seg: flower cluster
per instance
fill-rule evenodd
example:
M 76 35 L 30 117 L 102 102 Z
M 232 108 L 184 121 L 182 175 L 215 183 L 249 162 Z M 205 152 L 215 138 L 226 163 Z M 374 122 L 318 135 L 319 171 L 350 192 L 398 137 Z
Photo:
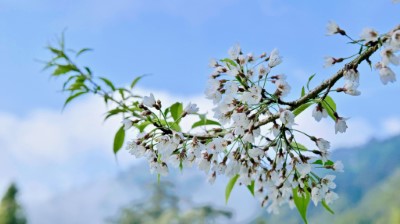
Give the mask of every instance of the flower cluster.
M 207 88 L 205 92 L 207 98 L 214 102 L 214 116 L 220 124 L 220 128 L 209 130 L 215 135 L 193 135 L 164 127 L 157 127 L 147 132 L 142 132 L 133 140 L 128 143 L 127 148 L 135 157 L 144 157 L 148 160 L 151 172 L 163 175 L 168 174 L 169 167 L 178 167 L 182 168 L 196 166 L 207 174 L 209 182 L 213 183 L 219 175 L 224 175 L 230 178 L 235 178 L 240 185 L 252 186 L 255 195 L 260 201 L 261 205 L 266 207 L 269 212 L 277 213 L 281 205 L 288 204 L 293 207 L 293 197 L 301 197 L 309 192 L 316 206 L 319 201 L 330 203 L 338 197 L 333 191 L 335 186 L 333 182 L 334 176 L 329 174 L 322 177 L 312 170 L 317 167 L 336 171 L 343 171 L 343 164 L 329 160 L 329 153 L 330 143 L 324 139 L 311 136 L 296 129 L 295 117 L 298 113 L 292 110 L 282 108 L 283 99 L 290 93 L 291 88 L 285 74 L 273 74 L 273 69 L 282 62 L 282 58 L 276 49 L 269 54 L 263 53 L 256 55 L 250 53 L 244 54 L 238 44 L 229 50 L 229 57 L 218 61 L 213 59 L 210 63 L 213 71 L 209 79 Z M 318 121 L 327 117 L 329 111 L 336 115 L 335 132 L 345 132 L 347 126 L 344 118 L 338 116 L 336 111 L 328 101 L 326 94 L 322 94 L 309 102 L 316 105 L 312 115 Z M 152 95 L 144 97 L 139 107 L 143 108 L 142 116 L 154 117 L 157 113 L 164 114 L 160 102 Z M 305 134 L 314 145 L 315 149 L 309 149 L 297 142 L 296 137 L 300 134 Z M 199 111 L 195 104 L 189 104 L 184 109 L 178 120 L 189 114 L 195 114 Z M 274 116 L 278 117 L 267 124 L 261 124 L 265 119 L 269 119 Z M 131 122 L 124 122 L 126 128 L 132 127 Z M 348 76 L 353 80 L 356 75 L 349 72 Z M 297 190 L 294 196 L 293 189 Z M 167 126 L 171 122 L 166 121 Z

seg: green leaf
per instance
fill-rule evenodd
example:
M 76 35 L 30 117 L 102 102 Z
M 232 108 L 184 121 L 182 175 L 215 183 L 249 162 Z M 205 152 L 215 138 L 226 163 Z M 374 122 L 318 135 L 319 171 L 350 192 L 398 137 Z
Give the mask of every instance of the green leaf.
M 88 92 L 79 92 L 77 93 L 76 93 L 68 97 L 65 102 L 63 106 L 63 110 L 67 105 L 69 103 L 74 99 L 80 96 L 81 95 L 85 94 L 86 93 Z
M 171 129 L 173 129 L 175 131 L 180 132 L 181 131 L 181 127 L 175 122 L 168 122 L 169 125 Z
M 231 65 L 235 67 L 237 67 L 237 63 L 232 60 L 228 58 L 226 58 L 219 61 L 224 62 L 229 66 L 230 65 Z
M 324 199 L 323 199 L 321 204 L 322 204 L 325 209 L 330 213 L 334 215 L 335 213 L 328 205 Z
M 77 68 L 74 66 L 70 64 L 66 64 L 68 65 L 58 65 L 56 69 L 53 73 L 53 76 L 59 76 L 67 73 L 73 71 L 77 71 Z
M 227 204 L 232 190 L 235 184 L 239 177 L 239 174 L 235 175 L 235 176 L 231 178 L 226 187 L 225 195 L 225 199 L 226 203 Z
M 290 146 L 294 149 L 296 149 L 302 151 L 307 151 L 307 148 L 303 145 L 299 143 L 295 142 L 291 142 Z
M 313 164 L 314 164 L 326 166 L 330 166 L 334 165 L 334 162 L 330 160 L 327 160 L 325 163 L 321 160 L 317 160 L 312 163 Z
M 106 120 L 113 116 L 118 114 L 121 113 L 125 112 L 125 110 L 118 108 L 116 108 L 108 111 L 106 116 L 104 120 Z
M 305 94 L 305 87 L 303 85 L 301 92 L 301 96 L 302 98 Z
M 336 111 L 336 104 L 333 99 L 329 96 L 326 96 L 324 100 L 324 102 L 326 102 L 330 107 L 331 108 L 335 111 Z
M 300 114 L 310 106 L 314 103 L 313 102 L 310 102 L 303 104 L 296 108 L 293 112 L 294 115 L 297 116 Z
M 317 160 L 312 163 L 312 164 L 323 165 L 323 161 L 321 160 Z
M 101 79 L 106 85 L 112 89 L 112 91 L 115 91 L 116 89 L 114 85 L 111 81 L 106 78 L 102 77 L 99 77 L 99 79 Z
M 336 104 L 333 99 L 329 96 L 326 96 L 324 100 L 321 104 L 323 108 L 327 111 L 328 115 L 335 121 L 336 121 L 336 116 L 335 118 L 334 114 L 336 111 Z
M 151 122 L 149 121 L 145 121 L 139 124 L 135 125 L 135 127 L 139 129 L 140 133 L 142 133 L 149 124 L 150 126 Z
M 147 74 L 143 75 L 142 75 L 135 78 L 132 82 L 130 86 L 131 89 L 133 89 L 136 85 L 143 77 L 147 76 Z
M 302 196 L 298 196 L 298 190 L 299 189 L 295 188 L 293 190 L 293 197 L 297 210 L 298 208 L 299 213 L 303 220 L 305 224 L 308 224 L 307 217 L 307 211 L 310 200 L 310 193 L 307 191 L 304 192 Z
M 86 52 L 91 51 L 93 50 L 89 48 L 84 48 L 82 49 L 76 53 L 76 57 L 77 57 Z
M 119 130 L 117 132 L 114 138 L 114 142 L 113 147 L 114 154 L 118 154 L 116 153 L 122 148 L 124 141 L 125 137 L 125 133 L 124 126 L 121 126 Z
M 177 102 L 171 106 L 170 109 L 171 116 L 173 117 L 174 121 L 177 121 L 181 116 L 183 112 L 183 107 L 182 103 Z
M 201 120 L 196 122 L 192 125 L 192 129 L 200 126 L 211 125 L 215 125 L 220 126 L 222 125 L 218 122 L 213 120 L 206 119 L 204 116 L 203 119 L 200 115 Z
M 307 85 L 306 84 L 308 91 L 309 89 L 309 85 L 311 81 L 315 76 L 317 74 L 314 74 L 310 76 L 308 80 Z
M 256 181 L 252 180 L 250 185 L 247 185 L 248 190 L 249 190 L 252 195 L 253 196 L 254 196 L 254 192 L 255 182 Z

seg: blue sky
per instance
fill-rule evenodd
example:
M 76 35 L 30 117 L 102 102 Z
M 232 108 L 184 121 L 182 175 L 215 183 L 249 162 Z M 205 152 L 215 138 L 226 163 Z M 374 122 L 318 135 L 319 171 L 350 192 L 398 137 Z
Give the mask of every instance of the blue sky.
M 91 67 L 95 74 L 105 76 L 122 85 L 129 83 L 135 76 L 147 73 L 153 74 L 144 79 L 140 86 L 143 92 L 154 90 L 170 100 L 193 99 L 202 96 L 210 70 L 207 66 L 210 59 L 225 57 L 229 47 L 239 42 L 244 50 L 259 53 L 278 48 L 284 58 L 284 63 L 275 70 L 286 74 L 293 87 L 292 98 L 300 93 L 300 83 L 305 83 L 309 75 L 317 73 L 316 81 L 326 79 L 340 67 L 323 69 L 323 57 L 329 55 L 339 57 L 345 57 L 355 52 L 355 48 L 347 44 L 343 37 L 325 37 L 325 26 L 329 20 L 334 20 L 353 36 L 358 37 L 364 27 L 374 27 L 380 32 L 387 32 L 400 21 L 400 4 L 395 5 L 389 0 L 372 0 L 367 2 L 358 0 L 335 1 L 287 1 L 269 0 L 243 1 L 237 0 L 205 1 L 155 0 L 151 1 L 137 0 L 102 1 L 94 0 L 68 1 L 30 0 L 0 0 L 0 91 L 0 144 L 3 163 L 0 167 L 0 190 L 12 179 L 19 181 L 24 190 L 34 185 L 39 193 L 37 198 L 25 197 L 28 202 L 50 197 L 58 192 L 67 190 L 94 179 L 113 175 L 123 168 L 115 165 L 110 149 L 113 131 L 118 121 L 101 125 L 102 104 L 92 98 L 85 98 L 70 107 L 62 115 L 61 110 L 65 95 L 59 93 L 62 82 L 50 79 L 47 71 L 41 71 L 43 65 L 37 61 L 50 58 L 44 47 L 50 43 L 55 43 L 56 38 L 65 28 L 67 46 L 76 49 L 84 47 L 94 48 L 93 52 L 82 57 L 81 62 Z M 339 138 L 340 146 L 363 143 L 372 136 L 384 137 L 400 132 L 400 106 L 392 101 L 400 94 L 399 82 L 386 86 L 381 85 L 377 72 L 364 65 L 360 68 L 362 96 L 356 97 L 338 95 L 336 99 L 340 113 L 354 122 L 353 133 Z M 357 135 L 355 144 L 349 139 L 352 134 Z M 132 158 L 125 158 L 125 164 L 131 163 Z M 46 135 L 51 135 L 51 140 L 46 140 Z M 399 68 L 395 68 L 395 72 L 400 74 Z

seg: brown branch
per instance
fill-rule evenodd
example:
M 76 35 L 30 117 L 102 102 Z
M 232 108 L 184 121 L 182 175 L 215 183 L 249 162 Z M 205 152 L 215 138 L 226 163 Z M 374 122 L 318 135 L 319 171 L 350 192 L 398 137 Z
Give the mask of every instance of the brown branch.
M 322 92 L 326 89 L 332 86 L 339 80 L 342 78 L 347 68 L 355 68 L 361 63 L 366 60 L 374 53 L 378 50 L 380 46 L 378 44 L 372 47 L 371 47 L 366 50 L 356 58 L 347 64 L 329 79 L 324 81 L 323 83 L 312 90 L 302 97 L 296 100 L 288 102 L 281 102 L 282 104 L 290 106 L 287 109 L 292 111 L 303 104 L 310 100 L 315 98 Z M 278 113 L 258 122 L 255 126 L 255 128 L 262 126 L 275 120 L 279 118 L 280 114 Z

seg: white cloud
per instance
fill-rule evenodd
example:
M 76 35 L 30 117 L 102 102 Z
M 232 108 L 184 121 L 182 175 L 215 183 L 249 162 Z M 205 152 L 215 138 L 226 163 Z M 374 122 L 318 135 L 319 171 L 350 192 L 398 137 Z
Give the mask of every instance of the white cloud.
M 400 133 L 400 117 L 390 117 L 383 120 L 382 124 L 383 128 L 384 132 L 383 130 L 384 135 L 388 135 L 391 136 L 396 135 Z
M 361 145 L 367 142 L 374 134 L 374 130 L 368 121 L 364 119 L 360 118 L 350 118 L 347 122 L 348 128 L 345 133 L 341 133 L 335 134 L 335 123 L 331 118 L 324 119 L 318 122 L 312 117 L 312 109 L 311 107 L 305 111 L 296 119 L 299 129 L 305 132 L 318 138 L 323 138 L 331 142 L 331 149 L 344 148 L 351 147 Z M 305 136 L 300 138 L 305 142 L 310 141 Z M 308 146 L 316 147 L 314 144 L 308 144 Z
M 0 169 L 0 189 L 4 189 L 12 179 L 20 183 L 22 190 L 35 189 L 36 195 L 23 195 L 24 199 L 28 201 L 46 200 L 56 193 L 62 192 L 74 186 L 80 185 L 101 177 L 114 175 L 118 171 L 127 167 L 138 161 L 123 149 L 118 155 L 118 165 L 115 161 L 112 151 L 112 143 L 115 132 L 121 124 L 119 117 L 102 123 L 106 109 L 101 99 L 94 97 L 89 97 L 71 103 L 64 111 L 48 109 L 37 109 L 27 113 L 24 117 L 18 116 L 0 111 Z M 211 103 L 199 96 L 177 97 L 165 92 L 142 89 L 138 91 L 141 96 L 153 92 L 157 98 L 162 100 L 164 107 L 178 101 L 186 103 L 192 102 L 198 104 L 203 112 L 211 109 Z M 191 123 L 199 118 L 193 116 L 189 116 L 181 122 L 185 129 L 189 129 Z

